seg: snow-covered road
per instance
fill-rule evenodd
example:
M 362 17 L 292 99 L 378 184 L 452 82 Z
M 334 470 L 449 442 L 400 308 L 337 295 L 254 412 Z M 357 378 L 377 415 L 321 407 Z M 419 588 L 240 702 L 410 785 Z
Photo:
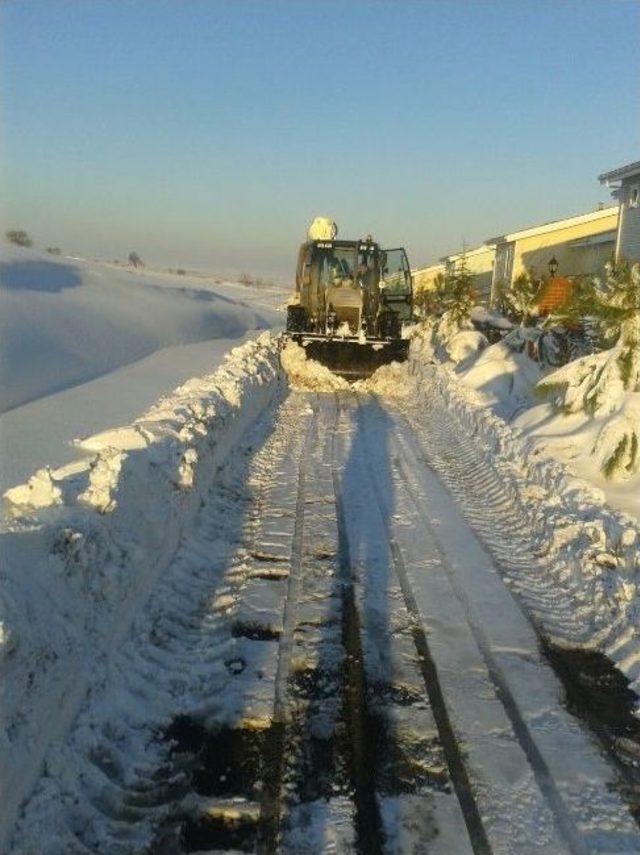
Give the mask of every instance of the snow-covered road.
M 586 633 L 569 584 L 559 586 L 510 486 L 483 457 L 482 437 L 470 435 L 433 383 L 418 399 L 342 391 L 331 393 L 283 389 L 236 444 L 182 535 L 179 548 L 107 669 L 99 670 L 69 736 L 50 746 L 44 772 L 20 818 L 10 851 L 18 853 L 104 853 L 212 851 L 411 853 L 639 852 L 640 832 L 631 814 L 630 778 L 601 731 L 599 740 L 563 703 L 566 688 L 541 651 L 540 634 L 579 648 Z

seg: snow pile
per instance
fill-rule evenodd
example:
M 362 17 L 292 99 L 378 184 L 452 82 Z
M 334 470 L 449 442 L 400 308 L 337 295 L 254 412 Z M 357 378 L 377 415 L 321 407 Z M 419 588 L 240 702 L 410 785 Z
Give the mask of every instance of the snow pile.
M 309 241 L 320 240 L 332 240 L 338 235 L 338 228 L 336 223 L 331 218 L 324 216 L 316 216 L 308 228 L 307 236 Z
M 349 382 L 331 372 L 328 368 L 317 362 L 307 358 L 304 348 L 290 340 L 284 348 L 281 355 L 282 365 L 292 384 L 296 387 L 309 390 L 330 391 L 349 388 Z
M 267 334 L 232 351 L 217 372 L 184 384 L 129 426 L 88 439 L 85 446 L 97 452 L 89 462 L 82 461 L 58 471 L 41 470 L 27 484 L 9 491 L 5 497 L 5 529 L 1 537 L 3 563 L 0 585 L 0 660 L 2 671 L 2 726 L 0 744 L 0 850 L 21 803 L 36 781 L 47 746 L 63 735 L 83 701 L 91 675 L 105 674 L 135 615 L 176 551 L 182 530 L 195 513 L 220 464 L 232 450 L 239 437 L 273 399 L 281 385 L 278 338 Z
M 457 372 L 463 383 L 482 394 L 485 403 L 489 404 L 495 413 L 508 420 L 521 411 L 531 406 L 534 400 L 534 388 L 540 377 L 540 366 L 525 354 L 512 349 L 506 342 L 502 341 L 488 347 L 473 361 L 460 366 Z
M 509 320 L 502 315 L 489 309 L 485 306 L 477 305 L 472 308 L 470 315 L 470 320 L 475 324 L 486 326 L 505 331 L 515 328 L 513 322 Z
M 55 483 L 50 469 L 46 467 L 39 470 L 28 480 L 26 484 L 20 485 L 7 492 L 6 496 L 11 504 L 16 507 L 24 507 L 32 509 L 44 508 L 61 502 L 62 491 Z
M 410 373 L 414 378 L 413 395 L 437 394 L 469 435 L 474 435 L 487 463 L 495 468 L 524 518 L 529 520 L 537 541 L 537 550 L 561 587 L 572 592 L 576 601 L 576 612 L 585 626 L 590 645 L 608 655 L 629 678 L 635 691 L 640 693 L 640 630 L 637 626 L 637 615 L 640 609 L 640 524 L 634 519 L 607 506 L 602 492 L 570 474 L 562 464 L 533 452 L 526 439 L 487 408 L 485 397 L 462 383 L 450 367 L 425 364 L 418 343 L 412 350 Z
M 450 358 L 455 362 L 459 362 L 479 353 L 487 346 L 488 342 L 484 334 L 475 330 L 465 329 L 456 333 L 448 339 L 446 347 Z
M 454 362 L 458 362 L 485 348 L 488 343 L 486 337 L 475 329 L 468 317 L 460 318 L 456 312 L 449 310 L 442 315 L 435 325 L 433 331 L 437 351 L 441 358 L 448 358 Z
M 488 341 L 484 334 L 476 330 L 468 320 L 461 322 L 452 319 L 449 313 L 445 313 L 440 319 L 430 319 L 414 326 L 408 330 L 408 337 L 412 339 L 415 345 L 419 345 L 423 354 L 443 362 L 451 361 L 455 363 L 473 358 L 487 347 Z
M 408 390 L 406 374 L 406 363 L 391 362 L 390 364 L 381 366 L 367 379 L 358 381 L 353 384 L 353 390 L 378 394 L 387 398 L 399 397 L 403 397 L 408 394 Z

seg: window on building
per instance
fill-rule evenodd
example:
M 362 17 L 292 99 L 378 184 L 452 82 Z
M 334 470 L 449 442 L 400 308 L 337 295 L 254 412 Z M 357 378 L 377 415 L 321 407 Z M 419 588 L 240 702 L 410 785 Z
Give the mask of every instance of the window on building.
M 639 204 L 640 198 L 640 189 L 637 185 L 630 188 L 629 199 L 629 207 L 637 208 Z

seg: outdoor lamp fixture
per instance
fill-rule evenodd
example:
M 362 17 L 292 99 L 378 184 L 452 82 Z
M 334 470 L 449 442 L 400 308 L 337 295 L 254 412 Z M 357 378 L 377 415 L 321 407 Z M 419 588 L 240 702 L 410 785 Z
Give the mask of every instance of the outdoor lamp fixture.
M 559 265 L 557 260 L 554 255 L 548 262 L 548 267 L 550 275 L 552 278 L 556 275 Z

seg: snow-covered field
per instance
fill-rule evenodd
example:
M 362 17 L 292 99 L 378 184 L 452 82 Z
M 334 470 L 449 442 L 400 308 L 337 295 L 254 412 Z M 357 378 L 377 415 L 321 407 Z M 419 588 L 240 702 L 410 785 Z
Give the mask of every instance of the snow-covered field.
M 0 492 L 26 479 L 36 468 L 66 464 L 78 456 L 70 441 L 120 423 L 129 423 L 161 396 L 190 377 L 212 371 L 231 347 L 262 330 L 281 327 L 284 315 L 277 311 L 287 293 L 278 287 L 253 288 L 229 282 L 217 284 L 201 277 L 173 275 L 69 258 L 58 258 L 2 243 L 0 266 Z
M 304 365 L 299 351 L 266 334 L 234 351 L 215 373 L 188 382 L 128 426 L 84 439 L 86 459 L 7 493 L 0 654 L 3 728 L 0 830 L 6 843 L 31 792 L 12 842 L 15 852 L 141 851 L 162 833 L 202 833 L 203 817 L 232 816 L 253 828 L 259 816 L 271 817 L 279 793 L 247 797 L 223 785 L 230 770 L 220 769 L 222 799 L 192 792 L 190 772 L 205 748 L 175 758 L 157 735 L 172 726 L 177 740 L 213 739 L 213 756 L 225 751 L 225 739 L 259 739 L 272 720 L 293 722 L 281 807 L 284 850 L 346 851 L 377 827 L 399 851 L 464 851 L 489 845 L 495 852 L 639 851 L 640 834 L 615 783 L 618 775 L 588 732 L 561 704 L 561 685 L 539 649 L 539 633 L 559 647 L 606 652 L 636 685 L 640 675 L 638 525 L 602 503 L 602 496 L 552 461 L 541 459 L 451 371 L 435 364 L 418 338 L 407 366 L 390 366 L 352 390 L 332 380 L 324 392 L 325 370 Z M 358 750 L 339 747 L 341 695 L 357 692 L 363 680 L 388 739 Z M 339 784 L 349 751 L 364 751 L 355 767 L 378 769 L 379 780 Z M 336 778 L 323 782 L 324 742 L 335 730 Z M 410 787 L 398 790 L 389 775 L 405 751 Z M 321 682 L 304 683 L 310 668 Z

